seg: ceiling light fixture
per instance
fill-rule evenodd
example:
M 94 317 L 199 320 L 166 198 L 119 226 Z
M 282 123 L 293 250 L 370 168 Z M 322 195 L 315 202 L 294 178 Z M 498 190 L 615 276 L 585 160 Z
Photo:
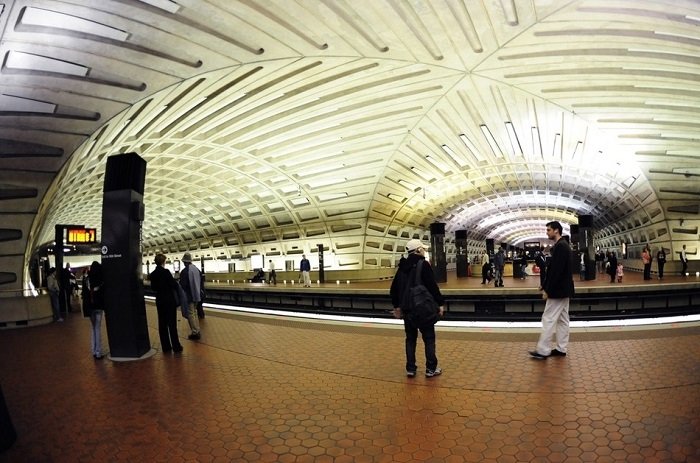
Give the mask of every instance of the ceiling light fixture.
M 430 181 L 434 178 L 423 171 L 415 167 L 411 167 L 410 169 L 417 175 L 423 179 L 427 181 Z
M 461 167 L 465 167 L 467 165 L 461 157 L 456 154 L 448 145 L 445 144 L 441 145 L 441 146 L 443 150 L 453 161 L 456 164 Z M 426 158 L 430 158 L 430 156 L 426 156 Z
M 396 182 L 403 186 L 412 191 L 418 191 L 419 187 L 416 185 L 402 179 L 401 179 Z
M 532 125 L 531 129 L 532 139 L 532 151 L 533 155 L 537 155 L 541 158 L 543 155 L 542 145 L 538 127 Z
M 143 3 L 145 3 L 173 14 L 178 12 L 181 7 L 173 1 L 167 0 L 139 0 Z
M 523 151 L 513 125 L 509 120 L 505 124 L 510 141 L 512 149 L 513 155 L 518 156 L 523 156 Z
M 480 128 L 490 147 L 494 155 L 500 158 L 504 158 L 503 153 L 492 134 L 489 129 L 485 124 L 480 124 Z
M 561 135 L 560 133 L 556 133 L 554 139 L 552 154 L 552 157 L 556 157 L 557 153 L 557 146 L 560 145 Z
M 577 141 L 575 148 L 572 154 L 572 159 L 575 159 L 578 153 L 579 154 L 580 154 L 580 150 L 583 144 L 583 142 L 581 141 Z
M 465 145 L 469 150 L 476 158 L 478 162 L 486 161 L 484 157 L 480 151 L 466 135 L 462 133 L 463 134 L 459 134 L 460 139 L 462 140 Z

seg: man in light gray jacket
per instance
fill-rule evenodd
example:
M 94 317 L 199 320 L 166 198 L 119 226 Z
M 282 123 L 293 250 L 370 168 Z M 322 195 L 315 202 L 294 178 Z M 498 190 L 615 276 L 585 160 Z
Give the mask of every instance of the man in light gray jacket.
M 199 340 L 201 337 L 199 319 L 197 311 L 197 306 L 201 299 L 201 273 L 199 269 L 192 264 L 192 258 L 190 253 L 184 253 L 182 261 L 186 267 L 180 273 L 180 284 L 184 291 L 187 297 L 188 309 L 188 321 L 191 329 L 191 333 L 188 337 L 189 340 Z

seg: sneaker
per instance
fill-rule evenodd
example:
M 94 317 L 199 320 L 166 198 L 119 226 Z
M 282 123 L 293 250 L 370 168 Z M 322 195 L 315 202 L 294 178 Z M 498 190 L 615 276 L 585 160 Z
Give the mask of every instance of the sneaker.
M 411 371 L 407 370 L 406 372 L 406 376 L 411 378 L 416 376 L 416 371 Z
M 556 349 L 553 349 L 550 354 L 550 356 L 559 356 L 563 357 L 567 355 L 565 352 L 562 352 Z
M 442 372 L 441 368 L 436 368 L 433 370 L 426 370 L 425 375 L 427 377 L 432 377 L 440 375 Z
M 529 355 L 533 358 L 539 360 L 543 360 L 547 358 L 549 356 L 543 355 L 541 354 L 536 351 L 529 351 Z

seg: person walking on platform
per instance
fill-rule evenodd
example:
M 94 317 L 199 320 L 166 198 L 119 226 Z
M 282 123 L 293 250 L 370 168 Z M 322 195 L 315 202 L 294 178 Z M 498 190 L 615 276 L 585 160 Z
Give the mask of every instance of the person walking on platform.
M 681 276 L 685 277 L 687 274 L 688 264 L 688 260 L 686 252 L 686 245 L 682 245 L 682 249 L 680 254 L 680 258 L 682 265 Z
M 542 318 L 543 329 L 535 350 L 528 353 L 535 359 L 545 359 L 550 356 L 566 356 L 569 339 L 569 307 L 570 299 L 574 294 L 574 287 L 571 249 L 567 241 L 561 237 L 563 230 L 559 221 L 553 221 L 546 224 L 547 237 L 556 242 L 551 250 L 551 255 L 546 277 L 543 287 L 543 298 L 546 302 Z M 556 347 L 552 350 L 551 343 L 553 337 L 556 342 Z
M 164 267 L 166 256 L 162 254 L 157 254 L 154 260 L 156 267 L 149 277 L 152 290 L 156 292 L 156 306 L 158 318 L 158 328 L 162 352 L 167 353 L 173 351 L 178 354 L 184 350 L 179 340 L 177 329 L 177 306 L 179 305 L 176 297 L 178 290 L 178 285 L 169 270 Z
M 664 269 L 664 268 L 666 261 L 666 254 L 664 249 L 663 246 L 662 246 L 657 253 L 656 260 L 657 258 L 658 274 L 658 280 L 663 279 Z
M 643 278 L 646 282 L 646 280 L 651 280 L 651 271 L 652 259 L 650 250 L 647 244 L 644 248 L 641 255 L 644 270 L 643 271 Z
M 311 267 L 309 261 L 304 254 L 302 257 L 300 264 L 300 271 L 303 277 L 303 287 L 311 287 L 310 273 Z
M 192 258 L 190 253 L 184 253 L 182 260 L 185 267 L 180 274 L 180 285 L 183 289 L 187 297 L 188 309 L 188 321 L 191 329 L 191 333 L 188 337 L 189 340 L 199 340 L 201 337 L 199 318 L 197 314 L 197 305 L 201 298 L 201 273 L 197 267 L 192 264 Z
M 409 256 L 401 259 L 390 289 L 393 307 L 393 313 L 395 317 L 404 319 L 406 364 L 406 373 L 408 377 L 415 377 L 417 371 L 416 358 L 416 350 L 418 333 L 420 329 L 425 348 L 426 369 L 425 376 L 432 377 L 440 375 L 443 371 L 438 366 L 438 360 L 436 354 L 436 337 L 434 324 L 428 323 L 420 326 L 404 317 L 400 306 L 407 287 L 411 284 L 410 279 L 416 273 L 411 271 L 421 262 L 420 281 L 430 293 L 438 305 L 439 317 L 444 315 L 444 299 L 435 280 L 434 274 L 429 262 L 425 260 L 425 247 L 419 239 L 412 239 L 407 242 L 406 247 Z

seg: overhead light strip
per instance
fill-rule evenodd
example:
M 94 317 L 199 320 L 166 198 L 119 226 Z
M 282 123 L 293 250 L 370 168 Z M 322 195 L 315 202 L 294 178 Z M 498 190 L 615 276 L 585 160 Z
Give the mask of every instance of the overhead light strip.
M 177 13 L 180 10 L 181 6 L 172 1 L 168 0 L 138 0 L 145 3 L 173 14 Z
M 463 134 L 459 134 L 460 139 L 462 140 L 465 145 L 474 156 L 478 162 L 482 162 L 486 160 L 480 151 L 466 135 L 462 133 Z
M 441 146 L 443 150 L 459 167 L 463 168 L 467 166 L 468 165 L 465 160 L 454 151 L 448 146 L 448 145 L 445 144 L 441 145 Z
M 523 151 L 513 125 L 509 120 L 505 124 L 510 141 L 512 149 L 513 155 L 518 156 L 523 156 Z
M 496 157 L 503 158 L 504 156 L 502 151 L 499 146 L 488 127 L 483 123 L 480 128 L 490 147 L 493 153 Z

